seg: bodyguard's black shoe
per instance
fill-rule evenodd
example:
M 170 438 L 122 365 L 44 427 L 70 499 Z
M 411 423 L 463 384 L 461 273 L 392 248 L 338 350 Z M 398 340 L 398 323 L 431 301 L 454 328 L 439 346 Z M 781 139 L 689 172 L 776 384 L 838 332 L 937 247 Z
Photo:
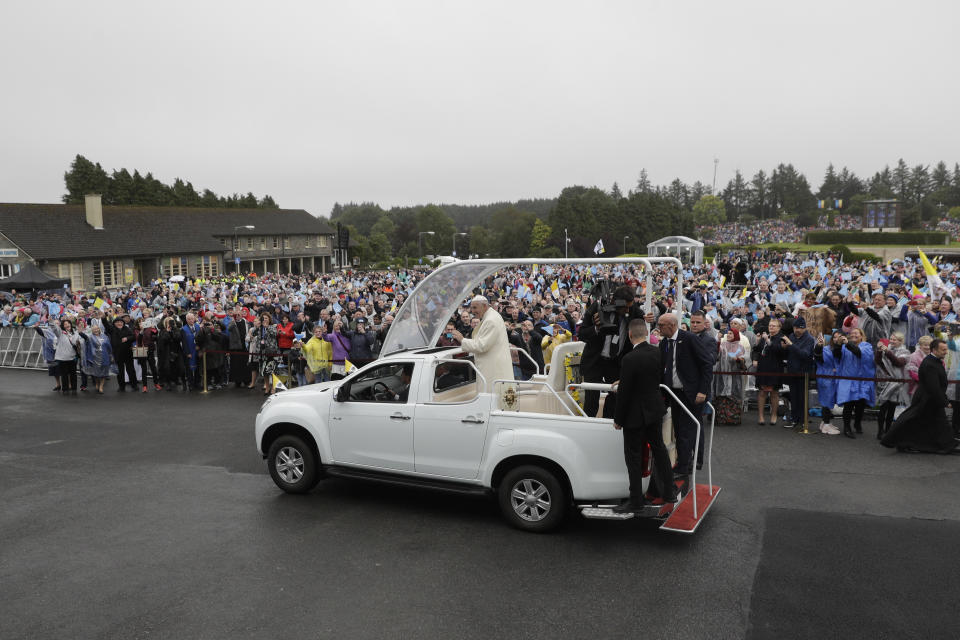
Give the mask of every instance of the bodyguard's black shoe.
M 628 500 L 612 508 L 612 512 L 617 514 L 634 513 L 643 509 L 643 503 L 630 500 Z

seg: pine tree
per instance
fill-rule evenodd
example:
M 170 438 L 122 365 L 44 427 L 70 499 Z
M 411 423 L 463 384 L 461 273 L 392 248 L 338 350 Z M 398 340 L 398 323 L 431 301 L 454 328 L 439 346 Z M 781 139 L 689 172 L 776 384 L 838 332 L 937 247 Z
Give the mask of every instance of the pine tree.
M 66 204 L 83 204 L 85 200 L 84 196 L 88 194 L 97 194 L 106 195 L 109 190 L 109 178 L 98 162 L 95 164 L 78 154 L 71 164 L 69 171 L 65 172 L 64 179 L 67 192 L 61 199 Z

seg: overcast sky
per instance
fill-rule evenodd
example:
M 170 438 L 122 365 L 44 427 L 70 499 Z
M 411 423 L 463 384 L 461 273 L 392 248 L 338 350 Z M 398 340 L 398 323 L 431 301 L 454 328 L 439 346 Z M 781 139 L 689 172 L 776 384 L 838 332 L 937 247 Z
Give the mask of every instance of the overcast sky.
M 746 173 L 792 161 L 817 188 L 829 160 L 865 175 L 902 156 L 910 164 L 960 161 L 959 3 L 940 0 L 788 3 L 764 1 L 483 2 L 345 1 L 43 2 L 3 2 L 0 8 L 0 202 L 58 202 L 64 191 L 62 175 L 78 152 L 107 169 L 141 169 L 168 183 L 178 176 L 223 195 L 238 191 L 272 195 L 282 206 L 327 216 L 334 202 L 375 201 L 385 207 L 433 202 L 476 203 L 553 196 L 573 184 L 632 187 L 644 166 L 655 183 L 713 181 L 713 158 L 719 158 L 718 189 L 740 168 Z

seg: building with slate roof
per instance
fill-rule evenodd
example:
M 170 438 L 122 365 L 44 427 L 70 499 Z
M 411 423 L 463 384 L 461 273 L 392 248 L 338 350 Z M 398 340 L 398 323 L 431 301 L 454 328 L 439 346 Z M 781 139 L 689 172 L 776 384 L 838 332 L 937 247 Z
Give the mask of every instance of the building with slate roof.
M 88 291 L 104 287 L 118 287 L 172 276 L 205 277 L 233 271 L 264 273 L 299 273 L 328 272 L 347 260 L 335 250 L 336 234 L 328 223 L 302 210 L 102 206 L 100 196 L 87 196 L 85 205 L 44 204 L 0 204 L 0 278 L 13 274 L 24 264 L 32 262 L 52 276 L 70 278 L 72 290 Z

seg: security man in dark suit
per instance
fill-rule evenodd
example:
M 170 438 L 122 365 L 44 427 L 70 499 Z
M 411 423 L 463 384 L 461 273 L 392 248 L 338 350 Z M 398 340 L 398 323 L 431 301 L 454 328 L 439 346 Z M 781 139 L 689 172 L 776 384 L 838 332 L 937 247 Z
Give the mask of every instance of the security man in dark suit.
M 669 456 L 662 437 L 662 421 L 665 410 L 663 398 L 659 387 L 661 376 L 661 355 L 659 349 L 647 342 L 648 330 L 645 320 L 635 319 L 630 322 L 628 332 L 632 348 L 622 359 L 620 380 L 617 386 L 620 399 L 617 403 L 614 428 L 623 431 L 624 445 L 624 455 L 630 482 L 630 496 L 627 501 L 612 510 L 618 513 L 625 513 L 641 509 L 644 503 L 642 492 L 643 469 L 642 464 L 644 445 L 649 442 L 653 456 L 653 475 L 659 494 L 667 502 L 675 502 L 676 490 L 671 473 Z
M 707 353 L 704 343 L 694 334 L 680 329 L 676 314 L 663 314 L 658 320 L 658 328 L 661 334 L 660 349 L 662 360 L 662 383 L 669 387 L 682 403 L 694 416 L 694 421 L 673 398 L 668 396 L 677 442 L 678 459 L 675 473 L 679 476 L 690 475 L 692 468 L 698 423 L 710 391 L 712 379 L 713 355 Z M 701 468 L 703 460 L 703 432 L 701 429 L 697 468 Z
M 629 323 L 635 319 L 642 319 L 643 313 L 635 303 L 636 293 L 633 287 L 622 285 L 614 290 L 612 296 L 616 306 L 616 321 L 614 326 L 604 328 L 601 324 L 601 300 L 596 301 L 587 308 L 578 336 L 585 344 L 581 357 L 580 369 L 582 373 L 584 382 L 603 383 L 612 383 L 620 378 L 620 358 L 632 348 L 627 336 Z M 599 407 L 600 391 L 586 391 L 584 398 L 584 411 L 588 417 L 596 417 Z M 615 414 L 615 404 L 616 394 L 609 393 L 605 402 L 603 414 L 603 418 L 613 418 Z

